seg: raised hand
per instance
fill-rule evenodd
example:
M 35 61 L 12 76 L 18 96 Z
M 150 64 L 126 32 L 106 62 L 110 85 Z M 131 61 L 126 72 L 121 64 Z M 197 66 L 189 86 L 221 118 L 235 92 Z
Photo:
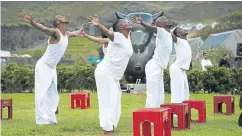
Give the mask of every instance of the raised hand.
M 139 17 L 135 16 L 132 16 L 132 19 L 135 23 L 140 24 L 142 23 L 142 19 L 140 14 L 139 13 Z
M 30 23 L 31 20 L 32 22 L 32 13 L 29 15 L 27 15 L 27 14 L 23 12 L 19 14 L 21 20 L 26 21 L 24 22 Z
M 84 32 L 85 27 L 82 23 L 80 26 L 79 34 L 82 38 L 83 37 L 86 35 L 85 30 Z
M 98 26 L 99 22 L 99 20 L 97 15 L 96 13 L 94 17 L 90 16 L 88 17 L 90 18 L 86 18 L 91 22 L 88 23 L 93 24 L 90 26 Z

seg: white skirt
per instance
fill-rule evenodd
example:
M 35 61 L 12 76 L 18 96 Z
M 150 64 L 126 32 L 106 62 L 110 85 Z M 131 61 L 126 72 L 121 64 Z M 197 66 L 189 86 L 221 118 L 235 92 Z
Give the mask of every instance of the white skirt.
M 180 103 L 185 100 L 189 100 L 189 89 L 187 77 L 186 72 L 187 71 L 183 70 L 180 68 L 174 63 L 170 66 L 170 75 L 171 83 L 170 81 L 171 93 L 171 103 Z
M 152 59 L 146 64 L 145 68 L 146 78 L 146 89 L 147 87 L 146 94 L 147 95 L 146 102 L 146 108 L 159 108 L 162 103 L 163 105 L 164 101 L 164 90 L 163 75 L 164 69 L 158 66 L 156 62 Z
M 45 124 L 50 124 L 57 123 L 56 117 L 55 113 L 57 109 L 59 101 L 59 97 L 57 89 L 57 75 L 56 68 L 51 67 L 44 63 L 42 59 L 40 59 L 37 63 L 35 69 L 35 104 L 36 120 L 36 124 L 42 125 Z
M 95 71 L 95 77 L 97 89 L 98 98 L 99 108 L 99 117 L 100 125 L 105 131 L 109 131 L 113 130 L 114 127 L 117 127 L 121 114 L 121 100 L 122 90 L 121 92 L 119 81 L 115 80 L 115 78 L 106 72 L 100 67 L 102 66 L 98 66 Z

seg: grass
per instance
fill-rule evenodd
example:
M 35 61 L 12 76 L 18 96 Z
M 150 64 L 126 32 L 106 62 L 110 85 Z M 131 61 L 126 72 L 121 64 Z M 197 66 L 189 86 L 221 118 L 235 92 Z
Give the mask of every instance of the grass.
M 206 18 L 208 19 L 204 19 L 203 22 L 205 24 L 210 25 L 216 20 L 212 19 Z
M 86 110 L 82 110 L 76 109 L 74 110 L 70 109 L 70 94 L 60 94 L 59 110 L 59 114 L 57 116 L 59 123 L 56 125 L 36 126 L 35 121 L 34 94 L 2 94 L 2 98 L 9 98 L 13 99 L 13 120 L 2 120 L 2 136 L 69 136 L 98 136 L 103 134 L 99 126 L 98 113 L 97 93 L 91 93 L 91 108 Z M 242 129 L 238 127 L 237 122 L 240 112 L 241 112 L 238 105 L 239 96 L 235 96 L 235 115 L 225 116 L 227 115 L 213 115 L 213 95 L 205 94 L 191 94 L 191 99 L 201 99 L 206 100 L 207 108 L 207 122 L 203 124 L 191 124 L 191 129 L 183 131 L 172 131 L 172 136 L 241 136 Z M 142 93 L 136 94 L 123 94 L 122 99 L 122 113 L 120 121 L 117 129 L 116 130 L 119 136 L 132 136 L 132 111 L 139 108 L 143 108 L 145 104 L 145 93 Z M 170 102 L 170 95 L 166 93 L 166 102 Z M 3 116 L 6 117 L 6 110 L 5 108 Z M 192 112 L 192 117 L 195 117 L 195 112 Z
M 101 45 L 97 43 L 96 43 L 84 38 L 71 38 L 67 49 L 66 54 L 68 54 L 74 56 L 82 57 L 84 56 L 88 57 L 93 56 L 98 56 L 98 52 L 97 50 Z

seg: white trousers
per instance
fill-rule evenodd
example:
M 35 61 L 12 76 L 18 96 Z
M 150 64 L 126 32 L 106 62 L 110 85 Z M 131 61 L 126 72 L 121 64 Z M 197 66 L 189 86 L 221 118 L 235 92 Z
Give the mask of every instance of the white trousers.
M 115 78 L 103 70 L 102 68 L 98 67 L 97 67 L 95 71 L 95 77 L 97 89 L 98 98 L 99 108 L 99 115 L 100 125 L 105 131 L 109 131 L 113 130 L 114 127 L 117 127 L 121 114 L 121 100 L 122 90 L 121 92 L 119 81 L 115 80 Z
M 170 66 L 170 70 L 169 70 L 171 82 L 170 81 L 171 93 L 171 103 L 180 103 L 185 100 L 189 100 L 189 89 L 187 77 L 185 70 L 183 70 L 180 68 L 174 63 Z
M 41 59 L 37 62 L 35 69 L 35 106 L 36 120 L 36 124 L 42 125 L 47 124 L 52 124 L 57 123 L 56 117 L 55 113 L 57 109 L 59 101 L 59 97 L 57 89 L 57 77 L 56 68 L 52 68 L 44 63 L 43 63 Z
M 159 108 L 161 104 L 164 104 L 164 90 L 163 75 L 164 69 L 163 69 L 157 65 L 155 61 L 151 59 L 146 65 L 145 67 L 146 79 L 146 96 L 147 94 L 146 103 L 146 108 Z

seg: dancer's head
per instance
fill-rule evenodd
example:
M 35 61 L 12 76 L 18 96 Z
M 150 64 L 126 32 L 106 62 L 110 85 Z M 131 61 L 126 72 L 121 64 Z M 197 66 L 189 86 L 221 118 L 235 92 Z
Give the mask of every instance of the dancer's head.
M 187 39 L 188 32 L 185 30 L 179 27 L 176 27 L 173 32 L 174 35 L 178 37 L 183 39 Z
M 118 20 L 115 22 L 114 21 L 113 27 L 113 31 L 116 32 L 122 32 L 123 31 L 124 33 L 124 31 L 129 32 L 130 32 L 132 28 L 132 25 L 128 20 L 120 19 Z
M 55 20 L 53 22 L 53 26 L 57 28 L 66 28 L 66 27 L 69 22 L 67 21 L 66 20 L 65 16 L 59 15 L 58 14 L 55 18 Z
M 168 19 L 164 16 L 160 16 L 162 17 L 157 18 L 155 22 L 155 25 L 158 27 L 162 27 L 168 29 L 170 29 L 172 27 L 173 23 L 173 21 L 169 19 Z

